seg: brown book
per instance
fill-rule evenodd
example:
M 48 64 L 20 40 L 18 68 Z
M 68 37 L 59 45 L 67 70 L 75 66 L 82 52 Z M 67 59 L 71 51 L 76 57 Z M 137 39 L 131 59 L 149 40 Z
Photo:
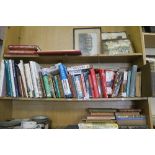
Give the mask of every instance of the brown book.
M 141 97 L 141 72 L 137 72 L 136 77 L 136 95 L 137 97 Z
M 90 115 L 93 116 L 114 116 L 114 113 L 112 112 L 91 112 Z
M 89 110 L 87 111 L 91 113 L 92 112 L 113 112 L 113 113 L 117 111 L 116 109 L 110 109 L 106 108 L 108 109 L 100 108 L 90 108 L 86 109 Z
M 114 120 L 86 120 L 86 123 L 96 123 L 100 122 L 105 123 L 116 123 L 118 121 Z
M 104 115 L 106 116 L 87 116 L 87 120 L 111 120 L 115 119 L 115 116 L 108 116 Z
M 36 51 L 40 50 L 39 46 L 35 45 L 8 45 L 8 49 L 11 50 L 20 50 L 23 51 L 21 50 L 26 51 Z

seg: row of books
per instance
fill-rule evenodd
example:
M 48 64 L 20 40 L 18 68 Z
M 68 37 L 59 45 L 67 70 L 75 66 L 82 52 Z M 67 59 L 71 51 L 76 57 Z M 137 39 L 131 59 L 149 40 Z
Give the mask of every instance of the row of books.
M 142 115 L 142 110 L 140 109 L 110 109 L 94 108 L 90 108 L 89 110 L 88 108 L 88 112 L 87 116 L 80 121 L 78 125 L 80 129 L 89 128 L 110 128 L 119 129 L 117 128 L 124 129 L 143 129 L 147 128 L 146 117 L 145 115 Z
M 76 98 L 80 99 L 82 98 L 86 99 L 93 98 L 123 97 L 130 97 L 141 96 L 141 87 L 140 72 L 137 72 L 137 65 L 132 65 L 131 69 L 123 71 L 117 70 L 118 71 L 110 70 L 105 70 L 101 68 L 95 69 L 92 65 L 88 64 L 75 66 L 66 67 L 64 64 L 60 63 L 53 65 L 49 67 L 43 67 L 34 61 L 29 61 L 28 63 L 24 63 L 23 60 L 17 61 L 9 59 L 10 60 L 1 60 L 1 68 L 0 72 L 1 76 L 0 81 L 0 96 L 21 97 L 33 97 L 40 98 L 44 97 L 55 98 Z

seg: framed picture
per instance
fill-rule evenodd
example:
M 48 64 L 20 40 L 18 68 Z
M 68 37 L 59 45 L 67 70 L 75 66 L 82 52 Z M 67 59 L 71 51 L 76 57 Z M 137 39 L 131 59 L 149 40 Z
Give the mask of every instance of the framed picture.
M 73 40 L 74 48 L 76 50 L 81 50 L 82 55 L 89 56 L 98 55 L 100 53 L 101 47 L 101 28 L 99 27 L 95 27 L 97 28 L 77 28 L 73 29 L 73 38 L 74 42 Z
M 102 47 L 104 54 L 110 55 L 125 54 L 134 53 L 134 50 L 130 40 L 128 39 L 121 39 L 119 40 L 110 40 L 102 41 Z

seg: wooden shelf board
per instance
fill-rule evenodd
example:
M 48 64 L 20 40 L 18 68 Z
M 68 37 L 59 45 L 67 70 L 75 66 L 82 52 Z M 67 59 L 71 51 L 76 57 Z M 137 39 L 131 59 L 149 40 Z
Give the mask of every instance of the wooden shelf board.
M 8 100 L 23 101 L 45 101 L 60 102 L 90 102 L 105 101 L 130 101 L 143 100 L 147 100 L 147 97 L 135 97 L 129 98 L 131 97 L 127 98 L 105 98 L 89 99 L 79 99 L 73 98 L 69 99 L 63 98 L 21 98 L 5 97 L 0 97 L 0 100 Z
M 149 33 L 143 32 L 143 35 L 146 36 L 155 36 L 155 33 Z
M 21 59 L 25 61 L 34 60 L 32 61 L 37 61 L 37 62 L 46 64 L 49 63 L 56 63 L 60 62 L 65 63 L 71 62 L 69 63 L 100 63 L 98 62 L 105 63 L 103 62 L 107 63 L 112 62 L 110 63 L 121 62 L 127 63 L 128 62 L 132 62 L 138 59 L 138 58 L 142 58 L 142 53 L 131 53 L 133 54 L 117 55 L 106 55 L 102 54 L 95 56 L 51 56 L 47 55 L 49 56 L 29 55 L 7 55 L 9 54 L 4 55 L 4 58 L 19 60 Z

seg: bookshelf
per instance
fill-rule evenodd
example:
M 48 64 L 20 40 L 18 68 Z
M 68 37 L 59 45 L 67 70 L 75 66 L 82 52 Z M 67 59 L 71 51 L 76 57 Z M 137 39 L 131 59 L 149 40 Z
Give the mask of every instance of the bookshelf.
M 73 30 L 74 26 L 67 26 L 63 27 L 55 26 L 51 27 L 9 27 L 6 33 L 3 45 L 3 49 L 2 58 L 18 60 L 22 59 L 26 62 L 33 60 L 43 65 L 52 64 L 60 62 L 64 63 L 68 65 L 74 64 L 89 63 L 102 66 L 111 66 L 120 67 L 118 66 L 128 67 L 133 64 L 137 64 L 138 66 L 142 66 L 146 63 L 144 49 L 143 40 L 141 27 L 135 26 L 131 27 L 119 26 L 105 26 L 101 27 L 102 32 L 116 32 L 125 31 L 134 45 L 135 53 L 131 54 L 112 56 L 102 54 L 102 50 L 99 55 L 95 56 L 51 56 L 25 55 L 8 55 L 6 52 L 7 46 L 11 44 L 35 44 L 39 45 L 41 49 L 48 50 L 58 50 L 73 49 Z M 0 120 L 6 120 L 12 118 L 26 118 L 31 117 L 35 115 L 46 115 L 52 120 L 52 124 L 53 128 L 62 128 L 70 124 L 77 124 L 81 117 L 86 113 L 85 109 L 93 107 L 98 108 L 123 108 L 132 107 L 141 108 L 147 116 L 147 123 L 150 129 L 154 126 L 152 124 L 151 115 L 150 104 L 147 97 L 143 97 L 123 98 L 104 98 L 84 100 L 82 99 L 64 99 L 42 98 L 23 98 L 1 97 L 0 100 Z

